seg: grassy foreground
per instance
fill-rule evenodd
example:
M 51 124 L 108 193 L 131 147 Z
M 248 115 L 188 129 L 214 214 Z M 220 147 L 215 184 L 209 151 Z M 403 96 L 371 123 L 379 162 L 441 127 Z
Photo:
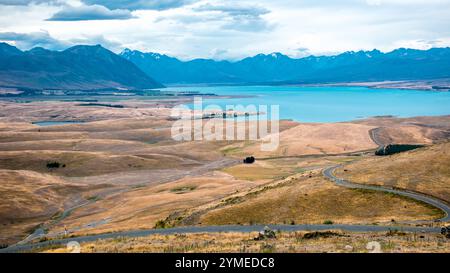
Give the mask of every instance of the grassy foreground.
M 380 244 L 380 252 L 447 252 L 450 247 L 450 240 L 439 234 L 427 234 L 405 233 L 395 231 L 386 233 L 345 233 L 338 231 L 326 231 L 322 232 L 302 232 L 276 233 L 276 239 L 254 240 L 258 233 L 209 233 L 165 235 L 155 235 L 139 238 L 122 238 L 102 240 L 90 243 L 81 244 L 81 253 L 110 252 L 140 252 L 174 253 L 199 252 L 203 253 L 220 252 L 233 252 L 268 253 L 279 252 L 283 253 L 312 252 L 371 252 L 375 250 L 372 246 L 368 248 L 368 244 L 375 245 Z M 62 253 L 70 251 L 65 247 L 49 249 L 41 249 L 40 252 Z

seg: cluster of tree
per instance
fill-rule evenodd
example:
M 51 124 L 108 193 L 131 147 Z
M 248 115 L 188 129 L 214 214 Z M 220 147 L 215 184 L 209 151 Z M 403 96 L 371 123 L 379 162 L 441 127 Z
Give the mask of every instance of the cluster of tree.
M 255 162 L 255 158 L 252 156 L 248 157 L 246 157 L 243 161 L 244 164 L 253 164 Z
M 423 147 L 423 145 L 403 144 L 388 144 L 377 149 L 375 153 L 375 155 L 381 156 L 390 155 L 397 153 L 403 152 L 407 151 L 412 150 Z
M 48 169 L 56 169 L 61 167 L 64 168 L 67 166 L 64 164 L 62 164 L 58 162 L 48 162 L 46 165 Z

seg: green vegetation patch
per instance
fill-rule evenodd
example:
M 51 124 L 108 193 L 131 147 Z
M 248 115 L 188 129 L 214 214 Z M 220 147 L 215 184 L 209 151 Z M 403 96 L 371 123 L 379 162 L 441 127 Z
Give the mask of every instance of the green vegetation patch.
M 239 152 L 241 149 L 241 147 L 227 147 L 229 148 L 222 149 L 221 152 L 225 155 L 229 155 Z
M 100 200 L 100 197 L 96 195 L 95 196 L 91 196 L 87 197 L 87 200 L 90 201 L 94 202 Z
M 193 191 L 194 190 L 198 187 L 194 186 L 184 186 L 182 187 L 177 187 L 170 190 L 170 192 L 172 192 L 178 194 L 182 194 Z

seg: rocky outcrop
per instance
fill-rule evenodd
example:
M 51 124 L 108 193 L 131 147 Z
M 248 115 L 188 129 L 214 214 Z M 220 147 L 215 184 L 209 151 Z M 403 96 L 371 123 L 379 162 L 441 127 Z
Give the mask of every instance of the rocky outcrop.
M 266 227 L 264 227 L 263 231 L 260 231 L 258 235 L 254 240 L 258 241 L 261 240 L 270 239 L 274 239 L 276 238 L 276 234 L 274 230 L 270 229 L 267 225 Z

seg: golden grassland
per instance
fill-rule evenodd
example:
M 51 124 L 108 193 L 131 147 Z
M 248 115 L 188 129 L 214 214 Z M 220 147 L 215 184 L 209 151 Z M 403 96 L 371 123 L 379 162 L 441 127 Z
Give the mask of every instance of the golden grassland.
M 434 196 L 446 201 L 450 203 L 450 142 L 430 146 L 407 152 L 384 157 L 374 157 L 352 163 L 335 171 L 336 175 L 354 182 L 359 183 L 381 185 L 406 189 L 420 192 Z
M 297 161 L 292 160 L 283 164 L 279 161 L 283 160 L 272 160 L 268 161 L 257 161 L 253 164 L 241 164 L 230 167 L 223 170 L 225 172 L 229 174 L 238 179 L 254 181 L 257 180 L 272 180 L 281 179 L 285 177 L 302 171 L 302 169 L 297 166 Z
M 438 142 L 441 140 L 450 138 L 450 121 L 449 123 L 450 116 L 422 116 L 420 117 L 406 118 L 384 117 L 379 117 L 352 121 L 352 123 L 373 126 L 379 129 L 378 137 L 381 142 L 385 144 L 394 143 L 403 144 L 407 143 L 412 144 L 429 144 Z
M 223 171 L 233 176 L 238 179 L 249 180 L 255 181 L 256 180 L 265 180 L 269 181 L 280 180 L 293 175 L 323 168 L 333 164 L 340 164 L 353 161 L 354 160 L 360 159 L 360 156 L 318 156 L 304 157 L 303 156 L 295 157 L 277 158 L 260 160 L 256 160 L 256 162 L 252 164 L 240 164 L 223 169 Z
M 15 131 L 24 130 L 36 128 L 36 126 L 28 122 L 6 122 L 0 121 L 0 132 L 8 134 L 9 133 L 12 131 Z
M 437 134 L 436 129 L 432 128 L 421 127 L 412 125 L 399 125 L 401 126 L 380 128 L 378 135 L 384 136 L 383 139 L 383 143 L 397 143 L 404 144 L 402 143 L 415 144 L 432 144 L 434 136 Z
M 280 186 L 255 194 L 249 195 L 232 204 L 207 211 L 199 218 L 198 223 L 204 225 L 247 224 L 266 224 L 317 223 L 321 224 L 328 221 L 335 223 L 358 223 L 365 224 L 422 219 L 434 219 L 443 215 L 436 209 L 403 197 L 377 192 L 341 188 L 317 174 L 311 177 L 305 176 Z
M 368 135 L 369 130 L 375 127 L 370 126 L 350 123 L 332 123 L 328 124 L 310 123 L 304 123 L 283 131 L 279 134 L 280 143 L 279 147 L 274 151 L 265 152 L 260 150 L 260 142 L 252 143 L 240 143 L 227 148 L 232 151 L 231 155 L 240 156 L 251 154 L 259 158 L 287 156 L 293 156 L 314 154 L 321 155 L 345 153 L 371 149 L 377 148 Z
M 69 197 L 89 191 L 88 187 L 74 184 L 69 184 L 56 177 L 29 171 L 22 171 L 0 170 L 0 194 L 1 198 L 0 207 L 0 243 L 10 243 L 20 239 L 38 225 L 59 212 L 63 211 L 64 203 Z
M 106 174 L 125 171 L 136 170 L 167 169 L 179 167 L 182 165 L 182 159 L 173 157 L 161 156 L 153 156 L 149 155 L 145 157 L 130 155 L 117 155 L 99 152 L 60 151 L 42 150 L 37 151 L 24 151 L 2 152 L 0 155 L 0 168 L 14 170 L 28 170 L 62 176 L 76 177 Z M 48 168 L 47 163 L 58 162 L 61 166 L 58 168 Z
M 244 191 L 261 184 L 261 182 L 253 181 L 238 180 L 222 172 L 212 172 L 207 174 L 195 177 L 188 177 L 169 183 L 139 187 L 125 193 L 104 198 L 75 211 L 64 221 L 64 225 L 70 229 L 76 227 L 92 222 L 98 219 L 111 219 L 111 221 L 94 229 L 85 229 L 74 234 L 94 233 L 151 228 L 155 227 L 156 222 L 167 217 L 176 211 L 180 211 L 208 203 L 225 197 L 238 191 Z M 54 227 L 54 230 L 63 230 L 62 223 Z
M 251 187 L 261 182 L 235 180 L 230 176 L 211 173 L 209 167 L 202 171 L 195 171 L 194 168 L 223 159 L 221 149 L 230 142 L 175 142 L 171 140 L 170 131 L 171 121 L 165 120 L 164 115 L 157 118 L 147 117 L 115 119 L 76 124 L 41 127 L 25 122 L 0 122 L 0 169 L 2 173 L 2 198 L 0 202 L 0 217 L 2 237 L 1 243 L 11 243 L 22 239 L 37 226 L 51 222 L 52 217 L 73 206 L 91 201 L 88 207 L 79 208 L 71 213 L 75 216 L 64 219 L 49 228 L 49 232 L 58 231 L 64 227 L 87 229 L 83 225 L 111 218 L 111 222 L 97 232 L 114 229 L 132 229 L 136 227 L 152 228 L 157 220 L 165 217 L 174 211 L 207 202 L 244 188 Z M 48 120 L 49 116 L 41 116 L 40 110 L 31 106 L 34 110 L 30 112 L 34 117 L 26 117 L 32 120 Z M 86 193 L 55 191 L 63 187 L 82 188 Z M 165 188 L 153 188 L 154 184 L 171 176 Z M 45 190 L 52 195 L 41 194 L 40 185 L 44 179 L 47 183 Z M 50 168 L 46 165 L 53 162 L 61 163 L 59 168 Z M 287 121 L 280 124 L 286 128 L 295 123 Z M 54 104 L 35 103 L 42 107 L 53 107 Z M 14 211 L 23 211 L 28 216 L 20 216 Z M 52 114 L 53 108 L 43 111 L 48 115 Z M 184 187 L 192 190 L 176 190 Z M 127 194 L 116 194 L 118 190 Z M 185 176 L 189 176 L 184 180 L 178 181 Z M 93 187 L 100 189 L 93 192 Z M 79 113 L 84 113 L 84 107 Z
M 113 239 L 108 239 L 85 243 L 81 243 L 81 253 L 88 253 L 202 253 L 279 253 L 321 253 L 325 252 L 334 253 L 368 253 L 374 248 L 366 248 L 369 242 L 378 242 L 381 246 L 381 252 L 391 253 L 446 252 L 450 249 L 450 240 L 438 234 L 423 234 L 396 232 L 362 233 L 354 233 L 338 231 L 325 231 L 316 233 L 312 232 L 286 232 L 276 233 L 277 238 L 258 241 L 254 239 L 258 233 L 205 233 L 162 235 L 154 235 L 138 238 L 128 238 L 124 237 Z M 70 252 L 66 247 L 56 247 L 48 249 L 41 249 L 36 251 L 50 253 L 59 253 Z

